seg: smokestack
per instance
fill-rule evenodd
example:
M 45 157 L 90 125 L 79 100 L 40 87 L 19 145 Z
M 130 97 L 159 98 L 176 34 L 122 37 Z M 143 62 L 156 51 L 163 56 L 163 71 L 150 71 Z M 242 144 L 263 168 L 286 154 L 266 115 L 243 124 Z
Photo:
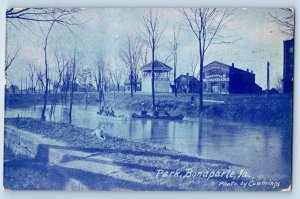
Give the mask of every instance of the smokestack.
M 232 63 L 232 67 L 234 67 L 234 63 Z

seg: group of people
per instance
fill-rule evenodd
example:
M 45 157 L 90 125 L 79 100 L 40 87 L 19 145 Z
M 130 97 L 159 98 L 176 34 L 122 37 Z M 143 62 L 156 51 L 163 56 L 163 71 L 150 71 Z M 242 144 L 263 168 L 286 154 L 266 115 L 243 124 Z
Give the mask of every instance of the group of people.
M 159 117 L 160 113 L 160 111 L 156 106 L 155 109 L 153 113 L 154 118 L 155 117 Z M 143 105 L 143 110 L 142 108 L 141 115 L 144 116 L 148 116 L 147 111 L 144 105 L 145 104 L 141 104 Z M 166 116 L 170 116 L 170 115 L 167 110 L 166 108 L 164 111 L 164 113 Z
M 115 112 L 114 112 L 113 108 L 109 108 L 109 107 L 102 106 L 99 111 L 100 116 L 101 115 L 108 116 L 115 116 Z

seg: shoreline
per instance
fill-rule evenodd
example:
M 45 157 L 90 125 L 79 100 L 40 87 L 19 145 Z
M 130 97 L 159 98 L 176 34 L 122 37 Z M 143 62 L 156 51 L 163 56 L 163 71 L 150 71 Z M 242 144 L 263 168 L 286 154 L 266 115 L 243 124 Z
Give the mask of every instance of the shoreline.
M 198 107 L 198 102 L 197 93 L 180 94 L 177 98 L 170 93 L 167 94 L 159 94 L 156 96 L 157 100 L 157 107 L 162 110 L 166 109 L 172 115 L 182 114 L 189 117 L 194 118 L 218 119 L 226 121 L 242 122 L 266 125 L 292 125 L 293 111 L 293 102 L 292 95 L 278 94 L 268 96 L 264 95 L 204 95 L 204 100 L 209 100 L 204 103 L 204 110 L 199 116 Z M 116 109 L 140 112 L 144 105 L 149 112 L 151 109 L 151 95 L 140 94 L 136 94 L 131 98 L 129 93 L 106 93 L 105 101 L 105 105 Z M 5 94 L 5 107 L 29 107 L 35 104 L 42 104 L 42 94 L 38 93 L 33 94 Z M 74 104 L 85 105 L 85 93 L 74 93 Z M 93 92 L 94 93 L 88 93 L 88 101 L 87 105 L 93 105 L 98 106 L 97 93 Z M 190 100 L 191 96 L 195 97 L 195 101 L 192 104 Z M 49 103 L 53 96 L 49 94 Z M 56 104 L 60 104 L 60 100 L 58 100 Z M 215 103 L 214 101 L 219 102 L 223 103 Z
M 272 187 L 242 187 L 241 183 L 250 182 L 250 176 L 237 177 L 247 168 L 227 162 L 218 160 L 203 159 L 198 157 L 186 155 L 174 150 L 170 150 L 165 147 L 141 142 L 129 141 L 125 139 L 108 136 L 106 140 L 100 140 L 95 136 L 90 133 L 92 130 L 62 123 L 52 122 L 29 118 L 12 118 L 10 119 L 5 119 L 5 125 L 13 126 L 31 133 L 40 135 L 47 138 L 65 142 L 69 148 L 68 150 L 75 150 L 79 152 L 90 153 L 92 158 L 96 155 L 103 158 L 110 159 L 114 165 L 118 165 L 123 174 L 129 175 L 133 179 L 143 182 L 135 186 L 135 190 L 151 190 L 155 186 L 157 190 L 190 190 L 199 191 L 204 190 L 208 191 L 257 190 L 267 190 L 274 191 L 286 188 L 287 182 L 284 181 L 280 186 Z M 6 179 L 15 179 L 14 173 L 19 173 L 19 168 L 9 167 L 5 167 L 6 173 Z M 68 169 L 59 167 L 60 173 L 63 169 L 63 175 L 68 174 Z M 181 177 L 186 172 L 191 172 L 193 170 L 195 174 L 190 173 L 190 177 Z M 96 190 L 111 190 L 110 188 L 92 187 Z M 71 160 L 82 159 L 68 156 L 66 156 Z M 111 179 L 118 184 L 121 181 L 117 179 Z M 122 191 L 125 185 L 118 185 Z M 95 174 L 88 173 L 92 178 Z M 201 173 L 202 176 L 192 176 Z M 87 161 L 96 161 L 88 158 Z M 254 179 L 261 182 L 263 179 Z M 10 184 L 5 184 L 8 189 Z M 24 189 L 24 187 L 18 187 L 18 189 Z M 214 175 L 207 179 L 210 174 Z M 226 172 L 231 174 L 224 175 Z M 75 171 L 79 173 L 84 171 Z M 105 177 L 102 176 L 99 180 Z M 22 158 L 20 164 L 22 165 Z M 34 164 L 37 163 L 33 160 Z

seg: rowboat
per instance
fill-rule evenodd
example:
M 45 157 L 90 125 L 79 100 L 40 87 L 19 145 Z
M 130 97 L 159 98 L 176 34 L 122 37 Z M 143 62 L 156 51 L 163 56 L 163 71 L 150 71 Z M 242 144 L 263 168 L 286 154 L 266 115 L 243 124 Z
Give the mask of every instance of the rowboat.
M 98 115 L 100 120 L 109 121 L 123 121 L 127 120 L 127 117 L 124 115 L 119 115 L 113 116 L 101 115 L 98 111 L 97 113 Z
M 144 116 L 134 113 L 132 114 L 132 118 L 143 119 L 159 120 L 182 120 L 184 118 L 183 114 L 176 115 L 172 116 L 168 116 L 164 115 L 160 116 L 156 116 L 144 115 Z

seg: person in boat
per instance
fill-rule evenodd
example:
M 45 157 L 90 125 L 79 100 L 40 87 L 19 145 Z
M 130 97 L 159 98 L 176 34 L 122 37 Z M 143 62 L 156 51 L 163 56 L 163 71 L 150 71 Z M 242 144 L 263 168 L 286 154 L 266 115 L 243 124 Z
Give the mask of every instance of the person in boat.
M 159 117 L 159 111 L 157 107 L 156 106 L 153 116 L 155 117 Z
M 110 108 L 106 107 L 105 108 L 103 115 L 108 116 L 109 114 L 109 109 Z
M 169 117 L 171 116 L 168 112 L 166 107 L 165 110 L 164 114 Z
M 105 111 L 104 106 L 101 106 L 100 111 L 99 109 L 99 113 L 101 116 L 104 112 Z
M 111 108 L 109 115 L 110 116 L 115 117 L 115 114 L 113 108 Z
M 142 111 L 141 112 L 141 116 L 147 116 L 147 113 L 144 103 L 142 103 L 143 107 Z

